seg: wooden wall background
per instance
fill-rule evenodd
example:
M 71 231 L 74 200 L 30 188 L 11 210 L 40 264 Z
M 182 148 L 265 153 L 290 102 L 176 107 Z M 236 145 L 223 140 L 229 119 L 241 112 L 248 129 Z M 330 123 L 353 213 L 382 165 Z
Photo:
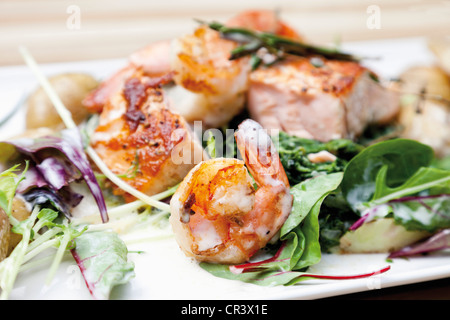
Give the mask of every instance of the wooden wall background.
M 17 50 L 19 45 L 26 45 L 40 63 L 126 57 L 131 52 L 155 40 L 170 38 L 189 31 L 194 24 L 193 18 L 223 21 L 242 10 L 254 8 L 278 9 L 282 17 L 315 43 L 329 43 L 338 38 L 342 41 L 353 41 L 386 38 L 446 35 L 450 35 L 450 0 L 419 0 L 415 1 L 393 0 L 331 0 L 302 1 L 298 0 L 229 0 L 225 1 L 197 0 L 183 1 L 179 0 L 149 1 L 127 0 L 0 0 L 0 65 L 23 64 Z M 380 29 L 371 29 L 367 27 L 367 20 L 371 14 L 366 11 L 372 4 L 380 8 Z M 73 20 L 69 20 L 73 15 L 72 8 L 79 9 L 79 28 L 74 27 Z

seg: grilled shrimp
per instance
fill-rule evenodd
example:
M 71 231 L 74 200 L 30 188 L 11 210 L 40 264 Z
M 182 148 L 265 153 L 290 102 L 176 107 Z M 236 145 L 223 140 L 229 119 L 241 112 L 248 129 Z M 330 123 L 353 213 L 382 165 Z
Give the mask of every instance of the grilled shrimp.
M 289 183 L 274 146 L 269 136 L 258 123 L 249 119 L 241 123 L 235 137 L 240 152 L 244 160 L 229 158 L 215 158 L 200 163 L 189 172 L 171 199 L 171 222 L 177 242 L 186 255 L 201 261 L 215 263 L 236 264 L 245 262 L 268 243 L 277 233 L 291 212 L 292 204 Z M 255 191 L 254 182 L 258 185 Z
M 232 118 L 243 110 L 248 86 L 248 77 L 251 69 L 247 59 L 230 60 L 231 51 L 237 46 L 235 42 L 221 38 L 219 33 L 202 24 L 191 34 L 175 39 L 173 43 L 173 49 L 171 65 L 175 75 L 174 80 L 176 85 L 168 92 L 174 101 L 174 107 L 188 122 L 201 121 L 205 127 L 219 127 L 229 122 Z
M 247 92 L 249 88 L 249 76 L 251 72 L 251 68 L 248 57 L 230 61 L 231 51 L 239 45 L 233 41 L 224 39 L 218 33 L 205 25 L 201 25 L 191 34 L 175 39 L 172 45 L 171 66 L 175 74 L 174 80 L 176 84 L 168 94 L 175 100 L 174 107 L 188 122 L 201 121 L 205 127 L 219 127 L 228 123 L 231 119 L 242 111 L 245 105 Z M 295 31 L 286 24 L 278 19 L 277 15 L 272 11 L 260 10 L 245 11 L 230 19 L 226 24 L 233 27 L 242 27 L 264 32 L 271 32 L 288 37 L 299 39 L 300 37 Z

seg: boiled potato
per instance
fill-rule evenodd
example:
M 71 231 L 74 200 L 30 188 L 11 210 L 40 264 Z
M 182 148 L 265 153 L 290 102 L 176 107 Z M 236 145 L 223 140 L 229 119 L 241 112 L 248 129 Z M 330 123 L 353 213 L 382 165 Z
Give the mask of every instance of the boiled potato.
M 436 57 L 438 61 L 439 66 L 449 75 L 450 75 L 450 37 L 439 37 L 441 38 L 437 38 L 429 39 L 428 44 L 429 49 L 433 52 Z
M 9 219 L 7 215 L 4 211 L 4 210 L 0 208 L 0 261 L 4 260 L 7 257 L 9 253 L 10 233 L 10 224 Z
M 9 255 L 21 240 L 23 235 L 17 234 L 12 232 L 9 218 L 7 214 L 0 207 L 0 262 L 4 259 L 9 256 Z M 11 215 L 21 222 L 26 219 L 30 216 L 31 212 L 25 201 L 17 197 L 16 196 L 13 200 L 12 210 Z
M 444 157 L 450 155 L 450 79 L 444 71 L 436 66 L 416 66 L 405 71 L 400 78 L 401 82 L 401 91 L 404 92 L 399 117 L 399 123 L 404 128 L 401 137 L 415 140 L 431 146 L 438 157 Z
M 347 232 L 340 240 L 340 248 L 343 253 L 389 253 L 395 251 L 412 244 L 430 235 L 423 231 L 408 231 L 403 226 L 395 224 L 394 220 L 391 218 L 385 218 L 383 219 L 378 219 L 364 224 L 356 230 Z
M 82 104 L 82 101 L 88 93 L 95 89 L 99 83 L 96 79 L 89 75 L 80 73 L 66 73 L 50 77 L 49 81 L 66 107 L 72 114 L 73 120 L 78 124 L 88 117 L 88 112 Z M 57 113 L 52 103 L 45 92 L 42 88 L 39 88 L 29 96 L 27 101 L 26 124 L 26 129 L 34 129 L 42 127 L 46 127 L 58 130 L 63 129 L 64 125 L 61 119 Z
M 450 78 L 439 66 L 423 66 L 417 66 L 411 67 L 403 72 L 400 76 L 401 87 L 403 92 L 420 94 L 419 93 L 423 92 L 430 96 L 437 96 L 450 101 Z
M 19 221 L 23 221 L 29 217 L 31 213 L 31 211 L 24 200 L 20 199 L 22 198 L 15 197 L 13 200 L 12 210 L 11 215 Z M 22 237 L 22 235 L 11 232 L 10 233 L 10 237 L 8 247 L 8 255 L 10 254 L 17 244 L 21 241 Z

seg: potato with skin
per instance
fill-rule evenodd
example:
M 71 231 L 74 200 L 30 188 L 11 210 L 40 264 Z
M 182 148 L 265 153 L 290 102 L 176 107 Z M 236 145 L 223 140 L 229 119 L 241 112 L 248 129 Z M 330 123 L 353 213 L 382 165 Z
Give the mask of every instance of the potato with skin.
M 8 255 L 9 254 L 10 234 L 10 225 L 9 218 L 2 208 L 0 208 L 0 261 L 4 260 Z
M 89 113 L 82 104 L 82 100 L 93 90 L 98 86 L 99 82 L 90 75 L 81 73 L 65 73 L 49 77 L 49 81 L 65 106 L 71 113 L 74 121 L 78 124 L 88 117 Z M 62 120 L 56 111 L 52 103 L 43 89 L 40 87 L 29 96 L 27 101 L 26 122 L 26 129 L 33 129 L 46 127 L 58 130 L 65 128 Z
M 401 90 L 404 94 L 402 101 L 401 109 L 398 120 L 399 124 L 403 126 L 403 131 L 401 137 L 415 140 L 431 146 L 434 150 L 437 157 L 444 157 L 450 154 L 450 77 L 440 68 L 436 66 L 417 66 L 407 69 L 400 77 Z
M 415 243 L 429 236 L 430 234 L 424 231 L 408 231 L 402 226 L 396 224 L 392 218 L 382 218 L 364 224 L 356 230 L 349 231 L 340 238 L 340 253 L 388 253 L 396 251 L 404 247 Z
M 409 68 L 400 75 L 401 84 L 403 91 L 410 93 L 414 93 L 418 94 L 423 93 L 432 97 L 439 97 L 450 101 L 450 77 L 438 66 L 418 65 Z
M 11 215 L 19 221 L 23 221 L 29 217 L 31 213 L 31 212 L 25 201 L 18 197 L 15 197 L 13 200 L 12 210 Z M 17 244 L 21 241 L 22 237 L 22 235 L 14 233 L 11 230 L 10 235 L 8 250 L 8 255 L 13 251 Z
M 428 46 L 431 52 L 434 54 L 438 61 L 439 66 L 449 75 L 450 75 L 450 37 L 436 37 L 428 40 Z
M 0 208 L 0 261 L 1 261 L 8 257 L 17 245 L 22 239 L 22 235 L 12 232 L 9 218 L 3 209 Z M 13 217 L 20 221 L 24 221 L 26 219 L 30 216 L 31 212 L 25 201 L 18 197 L 13 198 L 12 212 L 11 213 Z

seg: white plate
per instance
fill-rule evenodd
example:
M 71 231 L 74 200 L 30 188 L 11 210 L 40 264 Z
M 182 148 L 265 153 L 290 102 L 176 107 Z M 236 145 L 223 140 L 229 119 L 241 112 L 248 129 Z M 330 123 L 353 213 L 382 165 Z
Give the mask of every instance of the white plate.
M 129 251 L 144 251 L 140 254 L 131 252 L 128 257 L 135 263 L 136 277 L 128 284 L 115 289 L 111 298 L 116 299 L 300 299 L 315 299 L 444 278 L 450 276 L 450 252 L 440 252 L 424 257 L 416 257 L 408 259 L 396 259 L 392 262 L 387 262 L 385 254 L 349 255 L 324 255 L 320 263 L 310 268 L 309 272 L 331 275 L 346 275 L 366 273 L 378 270 L 388 265 L 392 266 L 388 272 L 368 278 L 349 280 L 312 280 L 289 287 L 263 287 L 214 277 L 198 267 L 197 263 L 186 258 L 178 248 L 173 238 L 129 245 Z M 367 65 L 384 77 L 395 77 L 404 69 L 415 64 L 429 64 L 433 62 L 433 58 L 426 48 L 426 42 L 419 38 L 351 43 L 345 44 L 343 49 L 365 56 L 382 58 L 366 61 Z M 48 287 L 43 284 L 48 267 L 44 266 L 20 274 L 10 299 L 91 299 L 77 266 L 69 256 L 62 264 L 52 284 Z M 2 104 L 0 111 L 0 119 L 5 115 L 29 92 L 38 84 L 26 66 L 0 67 L 0 100 Z M 65 72 L 86 72 L 101 78 L 105 78 L 123 65 L 125 60 L 114 60 L 78 62 L 43 65 L 41 67 L 45 74 L 49 75 Z M 0 129 L 0 138 L 4 139 L 22 131 L 24 127 L 24 110 L 22 109 L 8 123 Z

